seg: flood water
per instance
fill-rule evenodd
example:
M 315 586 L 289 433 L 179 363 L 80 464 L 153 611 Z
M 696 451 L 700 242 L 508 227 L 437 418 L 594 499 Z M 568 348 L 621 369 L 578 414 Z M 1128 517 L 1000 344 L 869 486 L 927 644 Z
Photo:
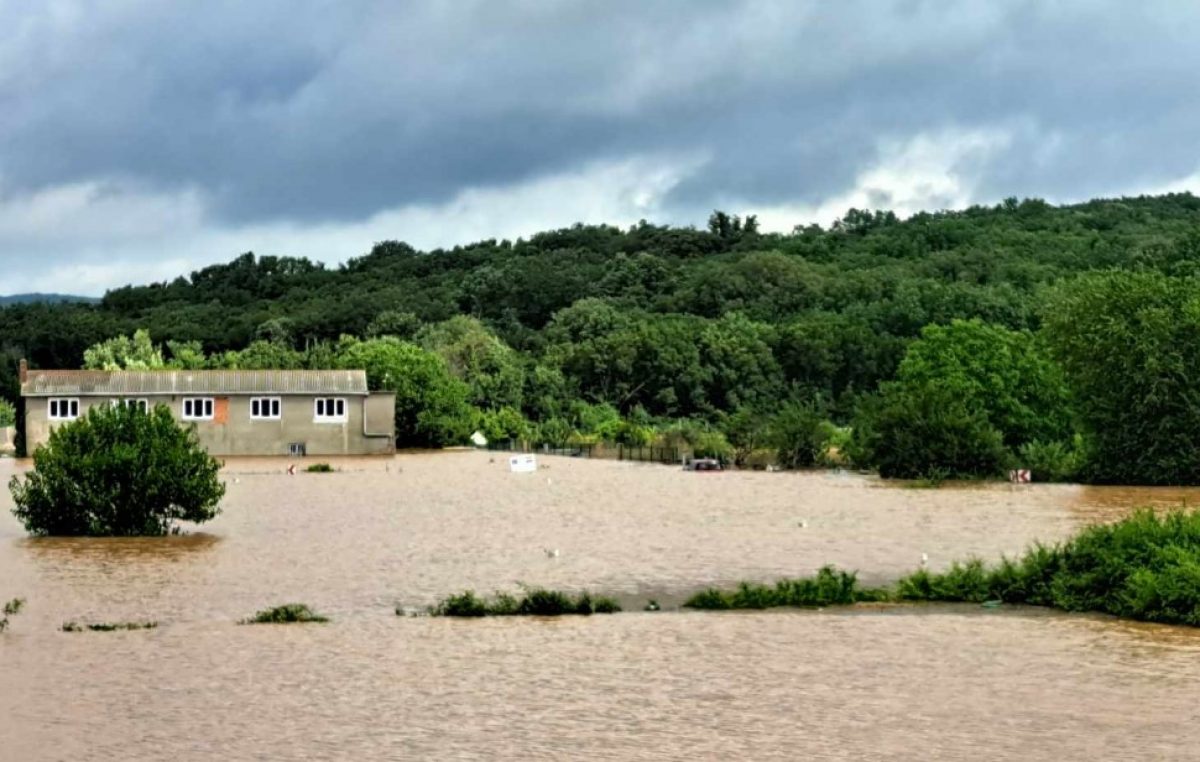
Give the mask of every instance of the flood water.
M 12 516 L 7 489 L 0 496 L 0 598 L 25 597 L 28 605 L 0 638 L 0 760 L 505 758 L 706 759 L 1195 759 L 1200 733 L 1200 631 L 1029 609 L 938 606 L 747 613 L 639 612 L 587 618 L 465 621 L 395 616 L 394 607 L 419 608 L 467 587 L 483 592 L 524 583 L 613 594 L 635 609 L 652 596 L 669 603 L 706 585 L 807 574 L 826 563 L 857 570 L 867 583 L 886 582 L 916 567 L 925 552 L 936 569 L 957 558 L 1018 553 L 1033 540 L 1058 540 L 1085 524 L 1119 518 L 1136 505 L 1196 503 L 1200 491 L 1003 485 L 906 489 L 855 475 L 736 473 L 698 474 L 660 466 L 547 457 L 536 474 L 509 474 L 505 457 L 460 452 L 335 461 L 339 473 L 285 475 L 286 460 L 248 459 L 229 462 L 223 514 L 186 537 L 135 540 L 29 539 Z M 299 600 L 334 619 L 329 625 L 244 627 L 234 623 L 262 607 Z M 159 629 L 138 632 L 61 633 L 62 621 L 158 620 Z M 21 464 L 0 460 L 0 479 L 6 482 Z

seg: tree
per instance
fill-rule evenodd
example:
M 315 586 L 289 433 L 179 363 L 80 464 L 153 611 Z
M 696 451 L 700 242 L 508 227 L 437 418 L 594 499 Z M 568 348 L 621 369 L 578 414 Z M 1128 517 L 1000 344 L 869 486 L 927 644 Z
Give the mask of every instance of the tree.
M 438 323 L 427 325 L 417 333 L 416 342 L 425 349 L 441 356 L 446 362 L 451 372 L 471 388 L 471 403 L 483 409 L 516 408 L 522 407 L 525 382 L 525 372 L 520 356 L 478 320 L 463 314 Z
M 14 426 L 16 421 L 16 409 L 8 400 L 0 399 L 0 428 L 9 427 Z
M 991 425 L 980 411 L 971 409 L 943 388 L 932 388 L 913 392 L 895 387 L 883 396 L 866 400 L 855 422 L 851 455 L 855 461 L 874 466 L 884 478 L 948 477 L 955 478 L 993 477 L 1001 474 L 1011 461 L 1011 453 L 1004 447 L 1002 434 Z
M 1049 359 L 1033 335 L 975 321 L 957 320 L 946 326 L 930 325 L 923 330 L 920 339 L 909 346 L 894 380 L 881 385 L 879 398 L 861 407 L 855 421 L 855 449 L 857 457 L 878 468 L 883 476 L 917 477 L 937 473 L 959 477 L 998 475 L 1022 446 L 1032 442 L 1068 441 L 1072 435 L 1068 394 L 1060 369 Z
M 921 389 L 940 388 L 971 409 L 980 411 L 989 424 L 1001 432 L 1005 445 L 1014 450 L 1026 442 L 1068 440 L 1072 434 L 1069 393 L 1061 369 L 1050 357 L 1037 337 L 1026 331 L 1015 331 L 973 319 L 952 321 L 949 325 L 930 325 L 922 330 L 920 339 L 910 345 L 897 371 L 895 382 L 909 392 L 918 393 Z
M 277 344 L 290 346 L 295 332 L 295 325 L 292 319 L 284 317 L 276 317 L 263 322 L 255 330 L 255 339 Z
M 737 313 L 732 313 L 708 324 L 699 336 L 702 364 L 705 370 L 707 402 L 718 410 L 736 409 L 741 406 L 761 407 L 774 402 L 782 395 L 782 373 L 770 347 L 774 334 L 770 326 L 752 321 Z
M 1167 276 L 1153 272 L 1112 272 L 1084 276 L 1061 286 L 1048 301 L 1044 333 L 1051 350 L 1062 364 L 1076 400 L 1084 435 L 1085 475 L 1092 480 L 1111 483 L 1195 484 L 1200 477 L 1200 280 Z
M 207 454 L 199 443 L 193 428 L 181 428 L 165 405 L 145 413 L 135 406 L 93 406 L 84 417 L 53 430 L 47 443 L 33 452 L 34 469 L 23 477 L 13 476 L 9 486 L 16 506 L 13 511 L 32 535 L 119 536 L 164 535 L 178 530 L 178 521 L 203 522 L 215 517 L 226 487 L 218 480 L 219 462 Z
M 784 468 L 801 468 L 815 466 L 824 453 L 829 437 L 828 425 L 817 405 L 792 401 L 772 417 L 768 426 L 767 439 L 775 450 L 778 464 Z
M 396 395 L 395 411 L 397 445 L 419 447 L 457 445 L 466 441 L 473 429 L 477 413 L 467 402 L 469 391 L 467 385 L 453 376 L 442 358 L 411 343 L 388 337 L 359 341 L 346 336 L 339 349 L 338 363 L 341 368 L 366 370 L 370 389 L 394 391 Z
M 165 366 L 162 350 L 152 342 L 149 331 L 145 329 L 138 329 L 133 336 L 118 336 L 89 347 L 84 353 L 84 368 L 100 370 L 136 370 L 159 369 Z
M 276 369 L 291 370 L 300 369 L 305 366 L 305 356 L 287 345 L 277 342 L 256 340 L 240 351 L 226 353 L 219 357 L 214 357 L 211 362 L 218 367 L 241 370 L 271 370 Z
M 374 317 L 366 328 L 365 335 L 369 338 L 392 336 L 403 339 L 411 339 L 421 327 L 421 322 L 415 313 L 393 309 L 381 312 Z
M 167 364 L 171 369 L 198 370 L 208 367 L 208 359 L 205 355 L 202 345 L 197 341 L 168 341 L 167 346 L 171 357 Z
M 530 423 L 519 411 L 508 407 L 486 411 L 481 414 L 478 426 L 489 442 L 501 442 L 509 440 L 523 441 L 528 440 L 534 431 L 534 427 Z

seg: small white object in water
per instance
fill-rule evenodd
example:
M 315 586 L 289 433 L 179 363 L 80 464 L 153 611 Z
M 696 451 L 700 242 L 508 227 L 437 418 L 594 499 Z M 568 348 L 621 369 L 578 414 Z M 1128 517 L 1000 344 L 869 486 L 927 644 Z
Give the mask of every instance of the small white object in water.
M 808 524 L 806 520 L 802 520 L 798 522 L 798 527 L 801 528 L 807 528 Z
M 927 566 L 929 558 L 927 553 L 923 552 L 921 555 L 921 567 Z
M 543 549 L 545 555 L 549 558 L 558 558 L 560 554 L 558 549 L 548 549 Z
M 546 481 L 548 485 L 552 484 L 552 479 L 549 477 L 548 476 Z

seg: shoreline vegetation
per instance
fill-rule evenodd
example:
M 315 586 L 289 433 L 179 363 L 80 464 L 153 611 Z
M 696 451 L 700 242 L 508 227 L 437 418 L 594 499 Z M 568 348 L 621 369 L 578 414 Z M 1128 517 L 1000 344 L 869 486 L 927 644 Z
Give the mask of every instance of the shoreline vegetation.
M 0 634 L 9 628 L 9 618 L 19 613 L 22 609 L 25 603 L 25 599 L 17 597 L 12 599 L 5 603 L 2 610 L 2 615 L 0 615 Z
M 975 558 L 958 561 L 940 573 L 921 568 L 884 587 L 861 587 L 856 573 L 826 565 L 811 577 L 778 580 L 773 584 L 743 582 L 732 590 L 709 587 L 688 597 L 679 608 L 710 611 L 759 610 L 774 608 L 821 608 L 862 604 L 899 604 L 929 602 L 981 604 L 987 608 L 1013 604 L 1047 607 L 1071 613 L 1102 613 L 1121 618 L 1171 625 L 1200 626 L 1200 510 L 1177 509 L 1161 512 L 1143 507 L 1120 521 L 1086 527 L 1070 539 L 1051 545 L 1036 543 L 1018 558 L 1003 557 L 994 564 Z M 539 587 L 524 587 L 519 595 L 503 592 L 484 598 L 469 590 L 448 596 L 423 612 L 436 617 L 473 618 L 504 616 L 550 617 L 617 613 L 623 609 L 615 598 L 583 592 L 573 593 Z M 327 622 L 331 620 L 298 602 L 262 610 L 237 624 Z M 156 621 L 82 624 L 67 622 L 60 628 L 66 632 L 154 629 Z M 7 625 L 7 617 L 19 612 L 25 600 L 17 598 L 5 605 L 0 631 Z M 658 601 L 650 600 L 642 611 L 661 611 Z M 415 615 L 399 605 L 395 610 L 397 616 Z
M 289 603 L 258 611 L 254 616 L 239 621 L 238 624 L 274 624 L 297 623 L 328 623 L 330 619 L 315 612 L 305 604 L 299 603 Z
M 1018 559 L 1003 558 L 992 566 L 977 558 L 955 563 L 943 573 L 920 569 L 886 588 L 860 588 L 855 574 L 825 566 L 812 578 L 779 581 L 773 586 L 745 582 L 732 592 L 711 588 L 695 594 L 683 604 L 685 608 L 705 610 L 758 609 L 777 607 L 820 607 L 871 602 L 956 602 L 988 605 L 1019 604 L 1047 607 L 1075 613 L 1094 612 L 1154 623 L 1200 626 L 1200 511 L 1173 510 L 1160 515 L 1149 509 L 1142 509 L 1114 524 L 1089 526 L 1071 539 L 1055 545 L 1035 544 Z
M 62 632 L 71 632 L 71 633 L 88 631 L 97 632 L 130 631 L 153 629 L 158 628 L 158 622 L 151 620 L 139 622 L 135 621 L 127 622 L 119 622 L 79 623 L 72 621 L 64 622 L 60 628 Z
M 489 616 L 547 616 L 609 614 L 620 612 L 621 608 L 614 599 L 602 596 L 593 596 L 585 591 L 575 595 L 559 591 L 542 588 L 528 588 L 518 597 L 501 591 L 488 598 L 482 598 L 469 590 L 446 598 L 427 610 L 431 616 L 474 618 Z M 397 607 L 396 614 L 403 615 L 403 610 Z

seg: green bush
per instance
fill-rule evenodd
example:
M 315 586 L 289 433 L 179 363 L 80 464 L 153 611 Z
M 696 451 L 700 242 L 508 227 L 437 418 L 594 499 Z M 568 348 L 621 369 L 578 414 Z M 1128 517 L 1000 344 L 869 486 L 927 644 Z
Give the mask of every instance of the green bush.
M 767 440 L 776 452 L 777 465 L 787 469 L 814 467 L 825 452 L 829 435 L 829 428 L 821 413 L 814 404 L 791 402 L 771 418 L 768 428 Z
M 534 430 L 533 425 L 522 415 L 520 411 L 510 407 L 504 407 L 500 409 L 481 411 L 478 426 L 489 442 L 504 442 L 509 440 L 524 441 L 529 439 Z
M 769 467 L 777 464 L 777 451 L 765 448 L 760 448 L 744 453 L 738 466 L 755 470 L 763 470 Z
M 1018 448 L 1031 442 L 1059 440 L 1070 436 L 1070 400 L 1060 368 L 1046 355 L 1035 335 L 973 320 L 953 320 L 949 325 L 927 325 L 918 340 L 910 344 L 893 380 L 881 384 L 879 397 L 863 400 L 855 416 L 852 455 L 854 460 L 875 467 L 885 477 L 918 478 L 937 468 L 954 478 L 999 477 L 1013 462 Z
M 298 603 L 290 603 L 259 611 L 252 617 L 241 621 L 240 624 L 277 623 L 326 623 L 329 619 L 312 611 L 307 605 Z
M 779 580 L 774 586 L 744 582 L 734 591 L 728 592 L 710 588 L 694 595 L 684 603 L 685 608 L 715 610 L 742 609 L 761 609 L 779 607 L 822 607 L 883 600 L 888 597 L 887 591 L 858 587 L 856 573 L 837 570 L 829 565 L 820 569 L 814 577 L 808 578 Z
M 316 463 L 308 466 L 304 471 L 311 473 L 330 473 L 336 471 L 329 463 Z
M 991 569 L 978 560 L 952 566 L 947 572 L 937 574 L 922 570 L 899 581 L 896 590 L 897 597 L 905 600 L 980 601 L 989 600 L 1050 606 L 1070 611 L 1096 611 L 1139 620 L 1200 626 L 1200 512 L 1173 511 L 1160 515 L 1146 508 L 1117 523 L 1086 528 L 1071 540 L 1056 546 L 1033 546 L 1019 561 L 1005 560 Z
M 1035 481 L 1042 482 L 1064 482 L 1076 480 L 1083 465 L 1083 458 L 1078 440 L 1073 444 L 1057 441 L 1050 442 L 1034 441 L 1021 446 L 1018 451 L 1018 462 L 1021 467 L 1030 470 Z
M 568 421 L 562 418 L 553 417 L 541 422 L 537 427 L 537 439 L 541 442 L 548 443 L 556 447 L 561 447 L 566 445 L 574 433 L 574 429 Z
M 473 591 L 466 591 L 460 594 L 449 596 L 440 603 L 434 613 L 441 616 L 464 617 L 483 617 L 489 613 L 486 601 L 477 597 Z
M 73 621 L 62 623 L 61 632 L 78 632 L 89 631 L 98 632 L 129 631 L 149 629 L 154 629 L 158 627 L 158 623 L 154 621 L 109 623 L 105 622 L 80 624 Z
M 15 426 L 16 420 L 16 409 L 11 403 L 4 399 L 0 399 L 0 428 Z
M 2 612 L 3 616 L 0 616 L 0 633 L 4 632 L 9 627 L 9 617 L 13 616 L 20 612 L 25 602 L 23 598 L 15 598 L 8 601 L 4 606 Z
M 981 412 L 971 410 L 959 399 L 940 392 L 929 391 L 921 394 L 894 392 L 864 403 L 854 425 L 854 461 L 872 464 L 884 478 L 921 478 L 937 473 L 953 478 L 993 477 L 1002 475 L 1011 463 L 1011 455 L 1005 447 L 1002 434 L 990 424 Z
M 735 451 L 723 434 L 717 431 L 702 431 L 697 433 L 691 444 L 694 456 L 704 458 L 714 458 L 723 462 L 731 460 Z
M 597 435 L 612 441 L 621 422 L 620 412 L 615 407 L 605 404 L 590 404 L 575 400 L 570 407 L 570 419 L 575 429 L 580 433 L 586 435 Z
M 220 463 L 203 451 L 193 428 L 181 428 L 164 405 L 145 413 L 135 406 L 100 406 L 90 408 L 85 416 L 54 429 L 47 443 L 33 454 L 34 469 L 23 477 L 13 476 L 9 486 L 16 505 L 13 512 L 32 535 L 119 536 L 162 535 L 178 530 L 178 521 L 203 522 L 215 517 L 226 487 L 218 479 Z
M 401 447 L 440 447 L 464 444 L 472 432 L 478 413 L 469 403 L 470 387 L 453 375 L 444 358 L 411 343 L 390 336 L 361 341 L 344 336 L 339 343 L 337 365 L 344 369 L 365 369 L 370 388 L 395 392 L 395 420 L 397 445 Z
M 1200 372 L 1200 312 L 1197 308 L 1197 278 L 1172 276 L 1138 267 L 1136 272 L 1109 271 L 1090 273 L 1062 283 L 1047 297 L 1042 335 L 1065 370 L 1087 445 L 1083 475 L 1089 480 L 1110 484 L 1200 484 Z M 1193 227 L 1174 247 L 1150 246 L 1168 259 L 1194 273 L 1200 242 Z
M 594 597 L 585 591 L 576 596 L 560 591 L 537 588 L 524 590 L 523 596 L 519 598 L 506 593 L 499 593 L 490 601 L 476 596 L 474 592 L 468 591 L 447 597 L 430 609 L 430 615 L 468 618 L 488 616 L 551 616 L 605 614 L 615 613 L 621 610 L 615 600 L 605 597 Z
M 732 461 L 734 454 L 734 450 L 723 433 L 704 422 L 688 419 L 680 419 L 666 424 L 660 427 L 652 445 L 658 447 L 677 450 L 682 453 L 690 451 L 694 457 L 714 458 L 726 462 Z

